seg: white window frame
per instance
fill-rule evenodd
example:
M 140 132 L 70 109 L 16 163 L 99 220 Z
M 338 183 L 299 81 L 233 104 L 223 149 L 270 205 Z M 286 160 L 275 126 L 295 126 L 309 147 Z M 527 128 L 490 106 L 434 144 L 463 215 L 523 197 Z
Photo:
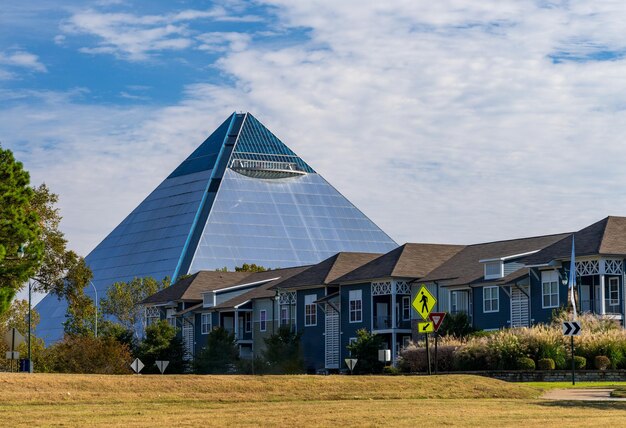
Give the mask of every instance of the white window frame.
M 504 265 L 502 261 L 486 261 L 488 262 L 484 262 L 484 278 L 485 280 L 502 278 L 504 274 Z M 488 273 L 488 267 L 491 266 L 498 267 L 498 273 Z
M 314 302 L 318 299 L 316 294 L 304 295 L 304 327 L 317 326 L 317 306 Z
M 408 335 L 404 335 L 406 336 L 402 336 L 402 348 L 405 348 L 410 344 L 412 337 Z
M 259 317 L 259 324 L 260 330 L 261 332 L 265 332 L 267 329 L 267 312 L 264 308 L 263 310 L 260 310 Z
M 553 271 L 542 271 L 541 274 L 542 307 L 543 309 L 559 308 L 559 279 L 557 271 L 551 270 Z M 546 293 L 546 286 L 549 286 L 548 293 Z M 546 298 L 548 298 L 549 302 L 546 306 Z
M 349 290 L 349 323 L 359 323 L 363 322 L 363 309 L 362 290 L 358 289 L 359 290 Z
M 351 345 L 357 341 L 357 337 L 350 337 L 348 341 L 348 345 Z M 352 354 L 352 351 L 349 351 L 349 355 L 351 358 Z
M 410 321 L 411 317 L 411 313 L 410 296 L 403 296 L 402 299 L 402 320 L 405 321 Z
M 452 314 L 456 314 L 458 311 L 458 292 L 456 291 L 451 291 L 450 294 L 450 309 Z
M 608 288 L 609 303 L 612 307 L 613 306 L 619 305 L 620 298 L 619 291 L 619 278 L 617 277 L 609 277 L 608 282 Z M 615 293 L 617 297 L 614 299 L 613 297 L 613 293 Z M 611 289 L 613 285 L 615 285 L 615 289 Z
M 211 329 L 212 320 L 211 317 L 211 313 L 201 313 L 201 334 L 205 335 L 210 333 Z
M 176 317 L 174 316 L 175 312 L 175 309 L 169 308 L 167 309 L 166 310 L 166 318 L 168 322 L 171 326 L 175 328 L 177 327 L 176 322 Z
M 285 306 L 281 306 L 280 311 L 280 324 L 281 326 L 290 324 L 289 309 L 289 308 Z
M 494 313 L 499 312 L 499 286 L 487 286 L 483 288 L 483 313 Z M 488 300 L 490 303 L 490 310 L 486 310 Z M 495 290 L 495 299 L 492 292 L 492 291 Z M 494 309 L 494 302 L 497 307 L 498 308 Z

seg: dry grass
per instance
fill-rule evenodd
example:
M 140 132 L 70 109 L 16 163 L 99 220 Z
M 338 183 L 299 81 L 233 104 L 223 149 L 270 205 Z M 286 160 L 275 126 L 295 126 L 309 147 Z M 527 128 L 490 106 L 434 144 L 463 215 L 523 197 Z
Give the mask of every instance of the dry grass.
M 121 376 L 26 374 L 0 374 L 0 426 L 122 426 L 129 427 L 174 425 L 178 427 L 207 425 L 216 426 L 264 425 L 269 426 L 339 425 L 348 426 L 407 425 L 508 426 L 546 426 L 566 423 L 571 426 L 597 426 L 614 423 L 625 416 L 626 403 L 586 405 L 582 403 L 552 403 L 538 399 L 539 389 L 480 377 L 468 376 L 409 377 L 291 376 Z

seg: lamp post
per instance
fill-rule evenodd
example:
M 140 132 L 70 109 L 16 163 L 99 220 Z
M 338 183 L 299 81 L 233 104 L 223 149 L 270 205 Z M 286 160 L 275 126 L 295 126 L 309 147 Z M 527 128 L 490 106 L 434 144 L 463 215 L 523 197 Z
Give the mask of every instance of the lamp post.
M 96 310 L 95 319 L 95 336 L 97 339 L 98 335 L 98 315 L 99 309 L 98 311 L 99 306 L 97 290 L 95 286 L 91 280 L 89 282 L 93 288 L 94 289 L 95 297 Z
M 32 283 L 30 277 L 28 280 L 28 369 L 29 373 L 33 373 L 32 358 L 31 338 L 32 324 Z M 18 256 L 21 260 L 25 255 L 24 245 L 21 245 L 18 250 Z

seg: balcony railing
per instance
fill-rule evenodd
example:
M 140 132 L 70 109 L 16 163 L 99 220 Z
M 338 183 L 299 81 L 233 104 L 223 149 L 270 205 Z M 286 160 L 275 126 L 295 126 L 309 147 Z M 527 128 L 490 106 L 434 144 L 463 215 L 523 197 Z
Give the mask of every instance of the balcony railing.
M 581 312 L 589 312 L 597 314 L 601 314 L 601 300 L 580 300 L 580 308 Z M 605 314 L 621 314 L 621 305 L 619 299 L 605 299 Z

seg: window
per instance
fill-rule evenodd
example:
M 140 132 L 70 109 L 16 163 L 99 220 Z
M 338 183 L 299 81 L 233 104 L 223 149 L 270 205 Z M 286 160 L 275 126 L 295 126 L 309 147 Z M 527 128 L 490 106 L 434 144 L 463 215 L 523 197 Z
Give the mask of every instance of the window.
M 207 334 L 210 332 L 211 328 L 211 314 L 209 313 L 202 313 L 201 316 L 201 333 L 203 334 Z
M 265 332 L 267 329 L 267 311 L 265 310 L 261 310 L 260 313 L 260 330 L 261 332 Z
M 611 306 L 615 306 L 619 305 L 619 278 L 615 277 L 611 277 L 610 279 L 609 277 L 609 300 L 610 298 L 609 305 Z
M 316 299 L 317 301 L 317 297 L 314 293 L 313 295 L 305 295 L 305 326 L 313 326 L 317 325 L 317 308 L 315 302 Z
M 289 323 L 289 308 L 285 307 L 281 307 L 281 315 L 280 324 L 283 325 L 288 325 Z
M 252 313 L 250 312 L 245 312 L 244 314 L 245 332 L 249 333 L 250 331 L 251 333 L 251 326 L 252 322 L 251 321 L 252 317 Z
M 494 312 L 499 312 L 499 287 L 495 286 L 489 287 L 483 287 L 483 313 Z
M 403 336 L 402 338 L 403 348 L 404 348 L 408 347 L 411 341 L 411 336 Z
M 349 290 L 349 309 L 350 323 L 362 322 L 362 290 Z
M 355 337 L 350 337 L 349 340 L 349 345 L 351 345 L 357 342 L 357 338 Z M 349 356 L 352 357 L 352 351 L 350 350 L 348 350 Z
M 451 300 L 450 304 L 451 308 L 451 312 L 452 314 L 456 314 L 458 311 L 458 295 L 456 291 L 452 291 L 450 294 L 450 300 Z
M 168 322 L 172 327 L 176 327 L 176 318 L 174 317 L 175 311 L 174 309 L 167 309 L 166 312 L 166 318 Z
M 411 314 L 410 309 L 410 296 L 403 296 L 402 299 L 402 319 L 405 321 L 411 320 L 410 319 Z
M 558 283 L 558 273 L 555 271 L 544 271 L 541 273 L 542 281 L 542 308 L 555 308 L 559 306 Z
M 501 278 L 503 275 L 503 263 L 500 261 L 493 262 L 486 262 L 484 265 L 484 279 L 492 279 Z

